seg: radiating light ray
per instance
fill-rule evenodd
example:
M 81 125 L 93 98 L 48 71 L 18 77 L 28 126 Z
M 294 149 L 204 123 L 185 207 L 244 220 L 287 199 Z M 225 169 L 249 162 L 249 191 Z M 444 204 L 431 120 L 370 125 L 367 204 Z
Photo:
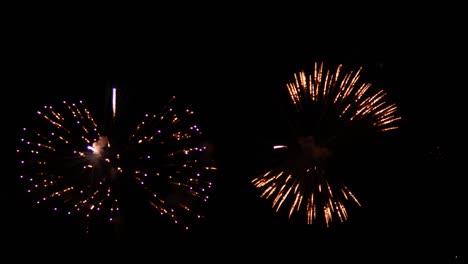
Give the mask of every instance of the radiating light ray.
M 348 208 L 351 204 L 359 207 L 363 205 L 344 183 L 344 178 L 337 174 L 335 169 L 332 174 L 330 166 L 342 166 L 336 159 L 336 153 L 349 144 L 346 143 L 357 141 L 361 132 L 372 133 L 390 131 L 398 128 L 398 121 L 402 118 L 397 115 L 397 106 L 386 102 L 387 94 L 382 90 L 377 90 L 369 83 L 360 82 L 361 67 L 356 71 L 344 72 L 341 64 L 333 70 L 326 69 L 323 63 L 315 63 L 313 71 L 309 74 L 303 71 L 293 74 L 293 79 L 285 85 L 293 107 L 293 111 L 289 116 L 293 124 L 292 130 L 295 137 L 295 144 L 283 145 L 274 145 L 273 149 L 286 154 L 285 162 L 252 179 L 252 184 L 261 191 L 261 197 L 271 201 L 272 207 L 276 212 L 287 211 L 287 218 L 305 219 L 306 224 L 311 224 L 317 222 L 324 223 L 326 227 L 330 227 L 333 222 L 345 222 L 349 216 Z M 340 173 L 346 174 L 346 170 L 340 169 Z
M 161 214 L 167 216 L 186 230 L 197 220 L 204 217 L 203 208 L 209 198 L 212 177 L 217 169 L 209 152 L 209 143 L 199 127 L 197 118 L 193 111 L 176 102 L 174 96 L 158 115 L 146 114 L 124 144 L 112 145 L 113 139 L 101 134 L 100 130 L 92 116 L 82 102 L 74 103 L 65 102 L 57 107 L 47 106 L 37 112 L 38 116 L 30 127 L 24 129 L 17 152 L 20 158 L 21 172 L 20 176 L 27 191 L 35 200 L 35 204 L 46 204 L 56 211 L 64 211 L 68 214 L 76 214 L 84 217 L 88 230 L 91 222 L 114 221 L 121 215 L 122 199 L 127 201 L 126 205 L 138 202 L 147 204 Z M 130 192 L 133 196 L 127 197 Z

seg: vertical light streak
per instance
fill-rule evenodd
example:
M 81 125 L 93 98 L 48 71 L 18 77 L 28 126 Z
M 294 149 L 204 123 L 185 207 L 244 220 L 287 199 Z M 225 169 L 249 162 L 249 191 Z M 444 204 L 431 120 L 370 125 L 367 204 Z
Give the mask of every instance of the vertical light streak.
M 112 115 L 114 120 L 116 116 L 117 106 L 116 102 L 117 96 L 117 88 L 112 88 Z

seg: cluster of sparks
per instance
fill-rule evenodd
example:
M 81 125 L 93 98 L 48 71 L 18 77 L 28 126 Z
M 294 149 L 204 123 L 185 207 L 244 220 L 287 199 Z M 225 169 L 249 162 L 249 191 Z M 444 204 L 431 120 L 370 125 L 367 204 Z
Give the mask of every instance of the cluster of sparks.
M 77 213 L 85 217 L 87 223 L 101 220 L 114 222 L 121 213 L 122 204 L 129 204 L 128 200 L 141 201 L 160 214 L 168 217 L 175 223 L 188 230 L 195 219 L 203 218 L 202 207 L 208 201 L 211 184 L 211 177 L 216 169 L 209 155 L 209 144 L 204 140 L 193 111 L 188 109 L 174 106 L 174 96 L 159 114 L 146 114 L 123 144 L 116 146 L 112 145 L 112 137 L 102 134 L 92 116 L 82 102 L 74 103 L 65 102 L 57 107 L 47 106 L 37 112 L 36 124 L 24 129 L 17 152 L 20 156 L 21 170 L 20 178 L 37 204 L 47 204 L 55 210 L 63 210 L 68 214 Z M 128 198 L 128 193 L 139 197 Z M 112 110 L 115 114 L 115 102 Z M 127 198 L 127 203 L 121 202 Z M 135 190 L 128 191 L 129 187 Z
M 261 197 L 272 201 L 272 206 L 277 212 L 286 207 L 289 219 L 296 214 L 304 217 L 308 225 L 321 220 L 328 228 L 335 221 L 343 222 L 348 219 L 349 213 L 347 207 L 348 203 L 361 206 L 360 202 L 344 183 L 342 179 L 330 173 L 330 161 L 339 145 L 344 140 L 353 140 L 351 131 L 357 127 L 367 127 L 374 131 L 390 131 L 399 128 L 396 124 L 400 117 L 396 115 L 397 109 L 395 104 L 386 103 L 386 93 L 382 90 L 375 91 L 371 89 L 371 84 L 359 82 L 361 69 L 344 73 L 340 64 L 335 71 L 325 70 L 323 64 L 316 63 L 312 73 L 308 74 L 304 71 L 295 74 L 293 80 L 286 85 L 291 100 L 294 106 L 294 114 L 299 116 L 296 120 L 298 124 L 295 128 L 295 146 L 281 145 L 274 146 L 274 149 L 281 149 L 292 153 L 284 164 L 268 171 L 252 180 L 253 185 L 261 191 Z

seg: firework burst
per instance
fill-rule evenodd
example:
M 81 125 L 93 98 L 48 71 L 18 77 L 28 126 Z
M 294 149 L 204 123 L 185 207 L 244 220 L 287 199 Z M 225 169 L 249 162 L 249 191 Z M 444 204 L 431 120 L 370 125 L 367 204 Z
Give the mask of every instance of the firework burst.
M 193 111 L 175 103 L 174 96 L 158 114 L 146 114 L 125 140 L 117 140 L 116 133 L 111 135 L 103 134 L 91 114 L 82 102 L 72 103 L 64 102 L 57 106 L 46 106 L 37 112 L 37 116 L 29 128 L 24 128 L 17 152 L 20 158 L 20 177 L 28 192 L 37 204 L 46 205 L 58 211 L 65 211 L 67 215 L 77 213 L 85 218 L 88 232 L 90 223 L 108 221 L 115 222 L 122 212 L 122 206 L 131 206 L 136 202 L 143 202 L 152 211 L 167 217 L 173 222 L 187 229 L 198 219 L 203 218 L 204 204 L 208 201 L 212 177 L 216 169 L 210 157 L 209 145 L 197 124 L 197 118 Z M 116 110 L 113 103 L 113 119 Z
M 313 71 L 310 75 L 304 71 L 296 73 L 292 81 L 286 84 L 287 90 L 294 107 L 290 120 L 293 126 L 294 138 L 294 144 L 278 145 L 273 147 L 286 153 L 287 161 L 252 180 L 253 185 L 261 191 L 261 196 L 273 202 L 272 206 L 277 212 L 283 208 L 291 219 L 294 215 L 304 218 L 308 225 L 318 221 L 323 222 L 328 228 L 333 221 L 343 222 L 348 219 L 348 211 L 347 207 L 351 204 L 361 206 L 360 202 L 344 182 L 344 177 L 337 176 L 337 172 L 346 174 L 346 170 L 336 168 L 346 166 L 337 157 L 348 147 L 359 139 L 375 133 L 398 129 L 397 122 L 400 118 L 396 115 L 397 109 L 395 104 L 386 103 L 386 93 L 382 90 L 376 90 L 368 83 L 360 82 L 361 67 L 357 71 L 343 72 L 341 64 L 334 70 L 326 70 L 323 64 L 316 63 Z

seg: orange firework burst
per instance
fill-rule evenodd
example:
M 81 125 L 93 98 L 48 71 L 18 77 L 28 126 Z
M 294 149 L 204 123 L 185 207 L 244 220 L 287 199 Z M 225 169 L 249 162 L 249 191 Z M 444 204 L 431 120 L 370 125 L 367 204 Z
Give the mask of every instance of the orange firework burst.
M 343 65 L 339 65 L 334 71 L 324 69 L 323 63 L 315 63 L 313 72 L 309 75 L 304 71 L 294 74 L 294 79 L 286 85 L 288 91 L 294 107 L 293 119 L 294 123 L 295 143 L 290 145 L 278 145 L 273 148 L 290 152 L 287 161 L 252 180 L 253 185 L 262 191 L 260 196 L 272 201 L 272 206 L 277 212 L 282 208 L 287 208 L 289 218 L 296 214 L 305 216 L 307 224 L 322 220 L 328 228 L 334 219 L 342 222 L 348 219 L 347 203 L 362 205 L 341 178 L 336 176 L 337 169 L 331 165 L 343 166 L 336 163 L 337 153 L 361 136 L 365 133 L 390 131 L 398 128 L 397 122 L 401 118 L 396 115 L 397 109 L 396 105 L 385 102 L 387 95 L 383 90 L 375 90 L 371 84 L 360 82 L 361 67 L 356 71 L 342 72 Z

